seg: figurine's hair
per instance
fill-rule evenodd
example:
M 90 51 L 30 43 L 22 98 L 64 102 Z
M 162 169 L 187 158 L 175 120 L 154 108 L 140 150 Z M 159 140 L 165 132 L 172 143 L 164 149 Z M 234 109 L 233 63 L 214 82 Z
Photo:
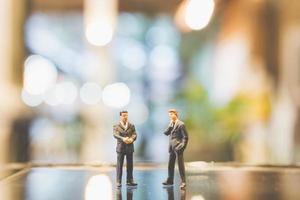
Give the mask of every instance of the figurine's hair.
M 178 115 L 178 111 L 175 109 L 169 109 L 168 112 L 170 113 L 174 113 L 177 117 Z
M 124 110 L 122 111 L 120 111 L 120 115 L 121 117 L 122 113 L 128 113 L 128 111 Z

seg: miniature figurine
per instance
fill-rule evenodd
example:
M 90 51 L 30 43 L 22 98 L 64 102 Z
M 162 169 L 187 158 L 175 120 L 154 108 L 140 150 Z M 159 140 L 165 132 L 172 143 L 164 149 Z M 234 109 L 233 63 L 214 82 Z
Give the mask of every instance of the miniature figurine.
M 188 142 L 188 134 L 185 127 L 184 123 L 178 119 L 178 113 L 175 109 L 171 109 L 167 112 L 169 113 L 170 121 L 168 128 L 164 131 L 165 135 L 169 136 L 169 153 L 168 172 L 168 176 L 167 180 L 162 183 L 165 186 L 169 186 L 173 185 L 174 177 L 174 173 L 175 161 L 177 157 L 178 162 L 178 166 L 181 179 L 180 189 L 184 189 L 186 186 L 185 170 L 183 154 Z
M 117 161 L 116 172 L 117 174 L 116 178 L 117 186 L 119 189 L 122 185 L 122 175 L 124 158 L 126 155 L 127 171 L 127 186 L 137 186 L 137 183 L 134 182 L 133 177 L 133 160 L 134 144 L 133 144 L 137 137 L 136 131 L 134 125 L 128 122 L 128 111 L 121 111 L 120 114 L 120 122 L 117 124 L 113 126 L 113 135 L 117 140 L 117 145 L 116 149 L 117 155 Z

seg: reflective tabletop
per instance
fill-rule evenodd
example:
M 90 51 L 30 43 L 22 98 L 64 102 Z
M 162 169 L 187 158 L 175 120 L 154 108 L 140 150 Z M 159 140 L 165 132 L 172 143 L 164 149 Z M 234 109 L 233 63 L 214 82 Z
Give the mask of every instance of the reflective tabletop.
M 71 200 L 97 200 L 125 199 L 146 200 L 170 200 L 174 199 L 201 200 L 230 200 L 241 199 L 246 200 L 250 199 L 263 200 L 300 200 L 300 191 L 299 187 L 300 179 L 300 167 L 294 166 L 249 166 L 233 164 L 219 164 L 199 162 L 192 163 L 186 163 L 187 181 L 187 187 L 184 191 L 179 188 L 180 180 L 177 170 L 176 172 L 175 183 L 173 187 L 163 187 L 161 183 L 167 177 L 167 167 L 163 165 L 147 164 L 136 164 L 134 170 L 134 177 L 139 186 L 135 187 L 127 187 L 125 183 L 126 177 L 126 170 L 124 167 L 123 184 L 120 189 L 116 189 L 115 176 L 115 167 L 112 165 L 35 165 L 31 164 L 21 165 L 8 165 L 0 167 L 0 199 L 13 200 L 58 200 L 56 199 Z

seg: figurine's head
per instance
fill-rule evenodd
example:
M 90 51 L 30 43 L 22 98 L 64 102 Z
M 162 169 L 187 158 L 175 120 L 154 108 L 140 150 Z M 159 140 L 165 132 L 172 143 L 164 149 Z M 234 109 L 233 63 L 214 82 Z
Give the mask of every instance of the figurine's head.
M 169 109 L 168 114 L 169 112 L 169 116 L 172 121 L 174 121 L 178 119 L 178 113 L 176 109 Z
M 120 120 L 125 123 L 128 121 L 128 111 L 121 111 L 120 114 Z

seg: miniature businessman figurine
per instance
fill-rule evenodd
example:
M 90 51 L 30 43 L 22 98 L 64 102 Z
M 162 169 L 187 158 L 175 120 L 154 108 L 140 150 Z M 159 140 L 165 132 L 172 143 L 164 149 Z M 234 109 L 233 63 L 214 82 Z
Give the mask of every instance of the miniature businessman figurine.
M 130 186 L 138 186 L 136 185 L 138 184 L 133 181 L 133 160 L 134 144 L 133 144 L 137 137 L 136 131 L 134 125 L 128 122 L 128 112 L 126 111 L 121 111 L 120 114 L 120 122 L 117 124 L 113 126 L 113 134 L 114 136 L 117 140 L 117 145 L 116 149 L 117 155 L 117 164 L 116 169 L 117 177 L 117 187 L 119 188 L 121 187 L 123 166 L 124 157 L 126 156 L 127 170 L 127 185 Z
M 188 134 L 185 127 L 184 123 L 178 119 L 178 112 L 174 109 L 170 109 L 169 111 L 170 123 L 168 127 L 165 131 L 164 134 L 168 136 L 169 136 L 169 152 L 168 173 L 168 177 L 166 181 L 161 184 L 166 185 L 164 186 L 173 185 L 174 177 L 174 173 L 175 161 L 177 157 L 178 162 L 178 166 L 181 179 L 181 183 L 180 188 L 183 189 L 186 187 L 185 169 L 184 162 L 183 153 L 187 145 L 188 141 Z

